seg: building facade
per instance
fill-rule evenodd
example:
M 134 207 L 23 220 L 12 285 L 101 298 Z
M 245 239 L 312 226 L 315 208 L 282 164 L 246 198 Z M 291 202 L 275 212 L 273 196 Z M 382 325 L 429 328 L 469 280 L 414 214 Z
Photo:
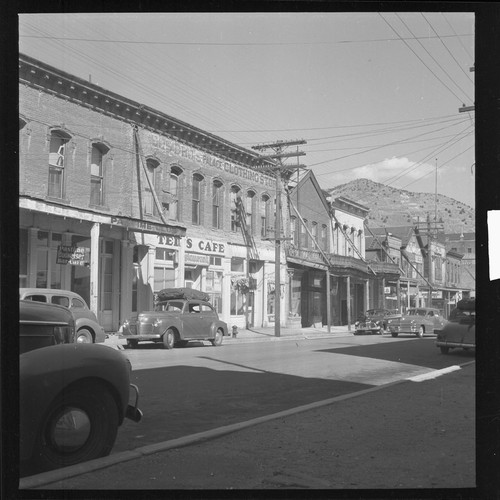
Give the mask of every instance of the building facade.
M 20 148 L 20 286 L 59 288 L 72 290 L 82 295 L 107 331 L 116 331 L 131 313 L 152 308 L 154 293 L 163 288 L 186 286 L 207 291 L 223 320 L 235 326 L 268 325 L 273 318 L 269 297 L 274 279 L 274 243 L 264 238 L 274 223 L 275 177 L 255 168 L 263 163 L 259 155 L 155 110 L 101 88 L 22 54 L 20 58 L 19 144 Z M 283 254 L 283 276 L 287 272 Z

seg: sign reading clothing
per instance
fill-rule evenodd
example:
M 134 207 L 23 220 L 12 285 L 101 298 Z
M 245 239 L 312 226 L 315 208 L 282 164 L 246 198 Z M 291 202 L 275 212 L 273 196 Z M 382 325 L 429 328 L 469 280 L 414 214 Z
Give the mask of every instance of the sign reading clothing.
M 57 249 L 57 253 L 56 264 L 62 264 L 78 266 L 90 266 L 90 249 L 86 247 L 82 247 L 63 245 L 59 245 Z

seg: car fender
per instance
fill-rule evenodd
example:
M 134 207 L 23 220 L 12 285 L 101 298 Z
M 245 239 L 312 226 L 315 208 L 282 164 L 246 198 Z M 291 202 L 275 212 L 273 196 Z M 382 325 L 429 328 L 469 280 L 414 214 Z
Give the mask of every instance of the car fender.
M 100 343 L 105 341 L 105 332 L 103 328 L 99 324 L 92 320 L 88 318 L 79 318 L 75 320 L 76 329 L 77 333 L 81 328 L 86 328 L 90 329 L 94 332 L 95 338 L 95 343 Z
M 20 446 L 21 458 L 25 459 L 30 457 L 37 434 L 43 418 L 54 400 L 59 394 L 71 385 L 77 383 L 84 383 L 91 380 L 99 381 L 109 387 L 116 401 L 119 412 L 119 423 L 122 424 L 128 402 L 130 378 L 130 364 L 126 357 L 118 351 L 106 346 L 91 344 L 59 344 L 30 351 L 20 356 Z
M 223 335 L 226 336 L 228 335 L 228 330 L 227 325 L 224 321 L 217 320 L 211 324 L 211 326 L 210 331 L 212 339 L 214 337 L 216 332 L 219 328 L 223 330 Z
M 160 332 L 163 336 L 169 328 L 174 329 L 179 332 L 179 335 L 181 339 L 183 338 L 184 334 L 183 323 L 177 318 L 171 319 L 173 318 L 169 318 L 166 320 L 162 320 L 161 325 L 159 332 Z

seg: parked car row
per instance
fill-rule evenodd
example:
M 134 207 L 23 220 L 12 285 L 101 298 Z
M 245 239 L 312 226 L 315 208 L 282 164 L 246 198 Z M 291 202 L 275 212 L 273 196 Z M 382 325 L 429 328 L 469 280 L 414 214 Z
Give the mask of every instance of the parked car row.
M 20 448 L 21 472 L 23 476 L 75 464 L 108 455 L 114 444 L 118 428 L 126 417 L 138 423 L 143 416 L 138 407 L 138 388 L 130 382 L 131 363 L 120 351 L 101 345 L 78 343 L 76 323 L 70 308 L 36 300 L 21 300 L 19 308 L 20 327 L 19 331 L 20 359 Z
M 381 309 L 370 309 L 360 318 L 355 323 L 355 335 L 372 334 L 380 334 L 387 330 L 389 320 L 395 318 L 399 317 L 397 310 Z
M 440 329 L 436 331 L 437 335 L 436 344 L 440 349 L 443 354 L 448 354 L 450 349 L 460 348 L 466 350 L 475 350 L 476 346 L 475 329 L 475 298 L 470 299 L 463 299 L 458 302 L 456 308 L 450 313 L 449 322 Z

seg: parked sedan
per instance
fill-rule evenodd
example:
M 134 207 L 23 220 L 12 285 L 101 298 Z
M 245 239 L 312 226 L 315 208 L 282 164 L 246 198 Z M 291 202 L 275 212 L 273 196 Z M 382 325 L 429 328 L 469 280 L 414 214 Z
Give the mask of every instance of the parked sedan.
M 75 319 L 77 332 L 76 339 L 78 343 L 101 343 L 105 341 L 106 335 L 104 330 L 98 323 L 96 316 L 90 309 L 82 297 L 78 294 L 69 290 L 40 288 L 20 288 L 20 299 L 59 305 L 68 308 L 72 313 Z
M 142 414 L 138 407 L 138 388 L 130 382 L 131 365 L 122 353 L 104 345 L 81 344 L 75 343 L 75 320 L 67 307 L 30 301 L 20 301 L 20 455 L 22 476 L 71 465 L 108 455 L 113 447 L 118 429 L 125 417 L 137 422 L 141 420 Z M 136 402 L 129 405 L 130 390 Z
M 371 309 L 366 311 L 365 315 L 355 322 L 355 335 L 372 334 L 381 334 L 386 330 L 389 319 L 395 317 L 397 310 L 381 309 Z
M 475 299 L 463 299 L 457 303 L 457 307 L 451 312 L 448 323 L 440 330 L 436 330 L 437 336 L 436 344 L 443 354 L 448 354 L 449 350 L 455 348 L 461 348 L 465 350 L 475 349 L 476 345 L 475 330 Z
M 137 347 L 138 342 L 151 341 L 162 344 L 164 348 L 171 349 L 176 345 L 182 346 L 193 340 L 208 340 L 215 346 L 222 345 L 223 336 L 228 335 L 228 328 L 226 323 L 218 318 L 218 314 L 208 300 L 208 295 L 199 291 L 188 289 L 166 289 L 158 292 L 156 303 L 153 311 L 145 311 L 126 320 L 122 327 L 122 337 L 126 339 L 128 348 Z
M 392 337 L 397 337 L 399 333 L 405 333 L 414 334 L 418 337 L 422 338 L 426 334 L 433 334 L 435 330 L 441 329 L 446 322 L 441 313 L 438 309 L 430 308 L 412 308 L 407 311 L 400 319 L 397 324 L 390 324 L 389 327 Z

